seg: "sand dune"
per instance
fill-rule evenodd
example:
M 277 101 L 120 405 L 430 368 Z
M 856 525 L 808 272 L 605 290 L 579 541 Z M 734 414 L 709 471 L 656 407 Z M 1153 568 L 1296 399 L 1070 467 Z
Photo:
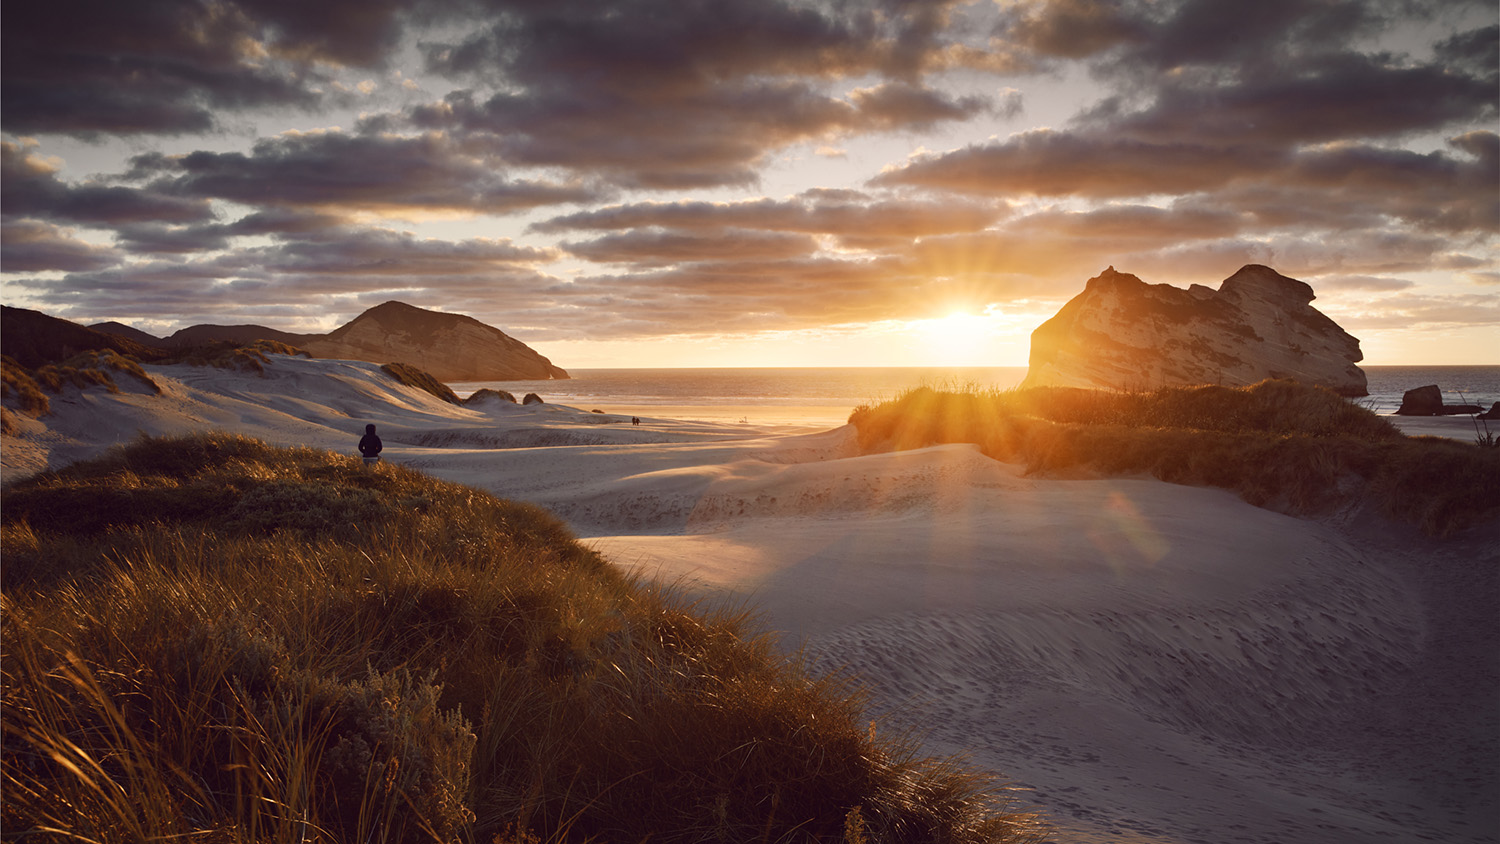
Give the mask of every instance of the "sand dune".
M 456 407 L 382 378 L 374 364 L 275 358 L 265 376 L 183 367 L 149 367 L 165 395 L 71 391 L 0 451 L 6 477 L 82 457 L 135 435 L 223 427 L 283 444 L 305 444 L 351 452 L 365 422 L 378 424 L 393 461 L 552 509 L 618 564 L 704 594 L 752 603 L 784 641 L 827 669 L 856 671 L 871 684 L 874 706 L 925 732 L 935 753 L 962 752 L 1009 777 L 1058 827 L 1059 842 L 1493 842 L 1500 830 L 1500 528 L 1442 544 L 1369 517 L 1321 523 L 1259 510 L 1224 492 L 1138 480 L 1034 479 L 959 444 L 896 454 L 858 455 L 851 428 L 820 430 L 646 418 L 638 428 L 623 417 L 549 405 Z

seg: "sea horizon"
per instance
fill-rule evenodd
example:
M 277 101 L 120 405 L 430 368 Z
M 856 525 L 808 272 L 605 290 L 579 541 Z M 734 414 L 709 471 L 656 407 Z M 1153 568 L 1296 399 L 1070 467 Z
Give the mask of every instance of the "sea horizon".
M 812 425 L 841 424 L 855 407 L 882 402 L 914 387 L 1008 389 L 1018 386 L 1026 374 L 1027 366 L 901 366 L 801 367 L 626 367 L 570 369 L 570 380 L 455 382 L 449 385 L 462 397 L 484 388 L 509 391 L 518 397 L 534 392 L 546 402 L 632 415 L 673 416 L 714 421 L 740 421 L 767 424 Z M 1395 413 L 1406 390 L 1436 383 L 1448 404 L 1467 403 L 1488 407 L 1500 399 L 1500 365 L 1388 365 L 1361 367 L 1367 375 L 1369 395 L 1351 400 L 1384 415 Z

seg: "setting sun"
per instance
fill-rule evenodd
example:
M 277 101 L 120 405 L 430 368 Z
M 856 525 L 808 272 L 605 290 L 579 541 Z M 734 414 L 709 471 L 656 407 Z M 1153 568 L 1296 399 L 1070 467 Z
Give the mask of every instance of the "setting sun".
M 986 353 L 998 330 L 993 318 L 983 315 L 957 312 L 942 318 L 921 321 L 914 324 L 931 358 L 945 365 L 980 365 L 992 361 L 993 357 Z

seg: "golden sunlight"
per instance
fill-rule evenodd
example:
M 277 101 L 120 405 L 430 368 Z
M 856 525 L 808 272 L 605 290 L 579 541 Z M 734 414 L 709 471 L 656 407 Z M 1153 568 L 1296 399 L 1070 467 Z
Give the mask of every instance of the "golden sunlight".
M 929 357 L 942 365 L 988 365 L 993 363 L 990 348 L 997 332 L 995 321 L 989 316 L 956 312 L 941 318 L 917 321 L 912 324 L 915 331 L 921 338 Z

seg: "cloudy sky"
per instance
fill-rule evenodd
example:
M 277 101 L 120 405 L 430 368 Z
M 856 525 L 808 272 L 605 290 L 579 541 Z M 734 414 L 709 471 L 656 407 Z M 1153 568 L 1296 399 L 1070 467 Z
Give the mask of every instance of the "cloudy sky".
M 1500 363 L 1500 29 L 1491 0 L 308 0 L 53 0 L 6 4 L 0 23 L 0 130 L 3 134 L 3 301 L 87 323 L 113 319 L 162 335 L 195 322 L 258 323 L 292 331 L 325 331 L 388 299 L 473 315 L 525 341 L 563 366 L 1025 364 L 1031 331 L 1108 265 L 1153 283 L 1216 285 L 1246 263 L 1262 263 L 1314 285 L 1318 306 L 1362 341 L 1367 363 Z

